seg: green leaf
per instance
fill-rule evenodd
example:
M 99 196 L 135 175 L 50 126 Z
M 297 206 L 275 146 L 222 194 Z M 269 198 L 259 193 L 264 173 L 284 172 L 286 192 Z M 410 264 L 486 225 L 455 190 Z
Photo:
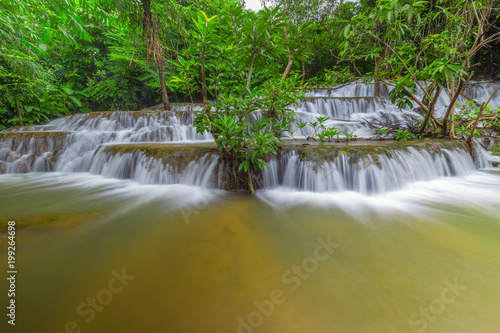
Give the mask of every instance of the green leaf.
M 82 105 L 79 99 L 74 96 L 69 96 L 69 100 L 70 99 L 79 107 L 83 106 Z
M 72 95 L 74 93 L 73 90 L 67 87 L 61 87 L 62 90 L 68 95 Z
M 168 60 L 168 62 L 176 66 L 177 67 L 182 68 L 182 65 L 174 61 L 172 61 Z
M 171 80 L 169 81 L 172 82 L 183 82 L 185 81 L 180 78 L 176 76 L 172 76 Z
M 344 29 L 343 32 L 343 36 L 346 37 L 347 37 L 351 26 L 349 25 L 351 24 L 347 24 Z
M 207 23 L 209 23 L 219 15 L 215 15 L 210 18 L 208 18 L 204 11 L 200 10 L 201 13 L 205 19 Z

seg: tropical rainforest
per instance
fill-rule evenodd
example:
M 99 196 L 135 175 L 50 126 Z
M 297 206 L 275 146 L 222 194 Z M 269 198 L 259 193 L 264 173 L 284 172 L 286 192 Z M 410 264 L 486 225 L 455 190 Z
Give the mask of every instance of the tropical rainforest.
M 275 153 L 282 137 L 293 135 L 289 130 L 293 117 L 292 105 L 303 96 L 305 90 L 336 85 L 357 80 L 374 83 L 380 89 L 390 87 L 389 99 L 399 106 L 416 106 L 423 117 L 407 129 L 393 129 L 377 124 L 381 135 L 392 130 L 401 139 L 428 136 L 463 138 L 471 145 L 478 122 L 486 119 L 491 127 L 500 128 L 498 109 L 491 110 L 487 102 L 471 99 L 456 111 L 458 96 L 466 96 L 465 89 L 470 80 L 493 79 L 498 75 L 500 59 L 499 3 L 492 0 L 475 1 L 471 0 L 364 0 L 356 2 L 331 0 L 265 0 L 263 9 L 257 12 L 246 9 L 239 0 L 93 0 L 89 1 L 69 0 L 0 0 L 0 130 L 13 126 L 34 125 L 65 115 L 97 111 L 136 110 L 158 104 L 167 111 L 174 102 L 203 103 L 204 109 L 196 118 L 195 125 L 198 131 L 212 133 L 222 155 L 234 160 L 240 171 L 265 168 L 264 154 Z M 313 139 L 325 140 L 339 135 L 336 129 L 322 126 L 325 119 L 320 117 L 317 122 L 298 125 L 315 127 Z M 443 119 L 436 119 L 433 107 L 443 91 L 449 93 L 450 101 Z M 257 109 L 263 111 L 259 120 L 252 115 Z

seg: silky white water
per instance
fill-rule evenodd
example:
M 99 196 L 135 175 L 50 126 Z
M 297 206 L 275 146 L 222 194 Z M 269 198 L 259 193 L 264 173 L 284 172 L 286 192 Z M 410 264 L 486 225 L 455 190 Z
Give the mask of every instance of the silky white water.
M 10 130 L 18 136 L 6 136 L 0 140 L 0 173 L 15 173 L 37 171 L 85 172 L 90 170 L 94 156 L 102 144 L 152 142 L 213 142 L 213 138 L 208 133 L 198 134 L 192 124 L 196 113 L 201 106 L 191 106 L 176 105 L 173 112 L 152 111 L 127 112 L 123 111 L 88 114 L 79 114 L 54 120 L 46 125 L 24 127 Z M 330 117 L 324 124 L 327 127 L 336 127 L 339 132 L 339 138 L 344 138 L 346 134 L 355 135 L 359 138 L 372 138 L 378 135 L 371 125 L 395 125 L 404 126 L 421 118 L 416 109 L 401 109 L 390 103 L 387 97 L 390 87 L 382 85 L 380 96 L 376 98 L 374 84 L 351 83 L 327 90 L 318 90 L 307 94 L 307 98 L 295 107 L 296 116 L 291 130 L 293 138 L 303 139 L 313 135 L 314 129 L 309 125 L 300 130 L 296 125 L 305 122 L 314 122 L 319 116 Z M 473 83 L 465 92 L 479 101 L 486 101 L 496 87 L 496 83 Z M 449 101 L 447 91 L 443 91 L 437 105 L 437 112 L 443 112 Z M 500 106 L 500 96 L 495 96 L 490 103 L 492 107 Z M 459 103 L 463 102 L 464 98 L 460 96 Z
M 493 169 L 473 172 L 463 177 L 451 177 L 413 183 L 401 190 L 372 195 L 352 191 L 324 192 L 297 191 L 283 188 L 261 191 L 256 198 L 183 185 L 142 185 L 132 180 L 121 180 L 85 173 L 43 173 L 0 175 L 0 219 L 4 228 L 8 219 L 17 221 L 18 303 L 16 329 L 20 332 L 62 332 L 69 322 L 86 332 L 105 333 L 111 330 L 127 333 L 142 331 L 163 332 L 419 332 L 496 332 L 499 324 L 500 234 L 500 173 Z M 110 280 L 123 272 L 129 279 L 126 284 L 112 283 L 120 292 L 108 294 Z M 1 233 L 0 244 L 5 244 L 7 233 Z M 93 309 L 89 300 L 94 299 L 100 311 Z M 1 251 L 0 260 L 6 261 L 6 251 Z M 2 278 L 1 288 L 6 290 L 6 279 Z

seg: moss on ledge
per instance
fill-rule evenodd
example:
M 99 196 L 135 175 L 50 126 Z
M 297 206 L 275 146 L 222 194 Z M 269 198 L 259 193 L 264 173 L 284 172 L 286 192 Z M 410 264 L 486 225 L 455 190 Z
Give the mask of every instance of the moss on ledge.
M 130 143 L 128 144 L 119 144 L 107 145 L 103 147 L 103 151 L 107 154 L 113 155 L 117 155 L 131 154 L 140 152 L 148 158 L 151 158 L 161 160 L 164 165 L 169 165 L 178 170 L 182 169 L 191 162 L 199 159 L 208 154 L 218 154 L 218 151 L 214 143 L 191 144 L 147 143 Z
M 388 140 L 360 140 L 337 142 L 324 142 L 300 140 L 301 141 L 287 141 L 283 144 L 281 154 L 285 154 L 293 152 L 299 155 L 302 161 L 311 161 L 319 163 L 327 161 L 333 160 L 341 154 L 349 156 L 350 160 L 355 163 L 361 160 L 367 161 L 370 158 L 377 166 L 381 167 L 376 155 L 383 155 L 392 157 L 395 149 L 406 149 L 411 148 L 419 150 L 423 149 L 427 150 L 431 150 L 438 153 L 443 149 L 466 149 L 465 145 L 461 142 L 457 141 L 436 139 L 432 140 L 406 141 L 408 142 Z
M 267 160 L 273 160 L 282 155 L 295 154 L 299 156 L 301 161 L 309 161 L 319 166 L 326 161 L 332 161 L 342 154 L 348 157 L 351 163 L 355 164 L 361 161 L 365 164 L 374 164 L 380 168 L 383 167 L 378 157 L 382 155 L 392 157 L 394 152 L 407 149 L 426 150 L 430 152 L 440 153 L 442 149 L 465 149 L 465 145 L 459 141 L 441 140 L 413 141 L 407 142 L 363 140 L 344 142 L 323 143 L 319 142 L 286 140 L 283 144 L 278 157 L 269 155 Z M 149 159 L 157 160 L 175 172 L 182 172 L 191 162 L 196 161 L 203 162 L 204 155 L 220 156 L 215 143 L 131 143 L 129 144 L 120 144 L 106 145 L 101 148 L 101 152 L 109 156 L 131 154 L 136 156 L 140 154 Z M 219 170 L 230 170 L 231 168 L 225 159 L 219 158 L 219 165 L 211 176 L 211 183 L 220 185 L 224 190 L 237 190 L 235 184 L 240 182 L 233 179 L 230 171 L 227 175 Z M 262 175 L 258 172 L 253 176 L 261 182 Z M 136 163 L 137 158 L 133 158 L 130 163 Z M 239 178 L 245 178 L 239 174 Z
M 406 149 L 410 147 L 418 150 L 423 149 L 431 150 L 437 153 L 444 149 L 465 149 L 465 145 L 461 142 L 457 141 L 435 139 L 435 140 L 401 142 L 389 140 L 358 140 L 346 142 L 324 142 L 301 140 L 285 140 L 281 148 L 281 154 L 286 154 L 294 152 L 300 156 L 302 161 L 310 161 L 319 162 L 331 160 L 335 158 L 340 154 L 348 155 L 352 159 L 360 159 L 379 154 L 388 156 L 392 156 L 394 149 Z M 184 165 L 207 154 L 218 154 L 218 150 L 214 142 L 208 142 L 206 143 L 187 143 L 183 144 L 175 143 L 138 143 L 116 144 L 103 146 L 104 152 L 111 155 L 141 152 L 148 158 L 160 159 L 165 163 L 173 165 Z M 274 159 L 270 155 L 268 159 Z
M 70 132 L 56 131 L 20 131 L 16 132 L 1 132 L 0 135 L 0 140 L 6 138 L 11 138 L 34 137 L 42 139 L 44 138 L 48 138 L 59 139 L 63 137 L 65 137 L 70 134 Z

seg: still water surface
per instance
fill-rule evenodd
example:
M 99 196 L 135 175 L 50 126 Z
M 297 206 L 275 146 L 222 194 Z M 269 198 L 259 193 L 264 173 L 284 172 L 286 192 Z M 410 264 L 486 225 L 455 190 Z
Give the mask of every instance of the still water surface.
M 6 221 L 17 221 L 17 313 L 15 329 L 7 326 L 4 314 L 0 328 L 4 332 L 63 332 L 197 332 L 335 333 L 341 332 L 499 332 L 500 321 L 500 172 L 489 170 L 474 173 L 466 178 L 451 178 L 413 184 L 400 191 L 370 197 L 352 192 L 324 193 L 297 192 L 277 189 L 262 192 L 255 198 L 180 185 L 146 185 L 85 174 L 32 174 L 0 176 L 1 263 L 6 263 Z M 1 279 L 2 296 L 7 289 L 6 278 Z

